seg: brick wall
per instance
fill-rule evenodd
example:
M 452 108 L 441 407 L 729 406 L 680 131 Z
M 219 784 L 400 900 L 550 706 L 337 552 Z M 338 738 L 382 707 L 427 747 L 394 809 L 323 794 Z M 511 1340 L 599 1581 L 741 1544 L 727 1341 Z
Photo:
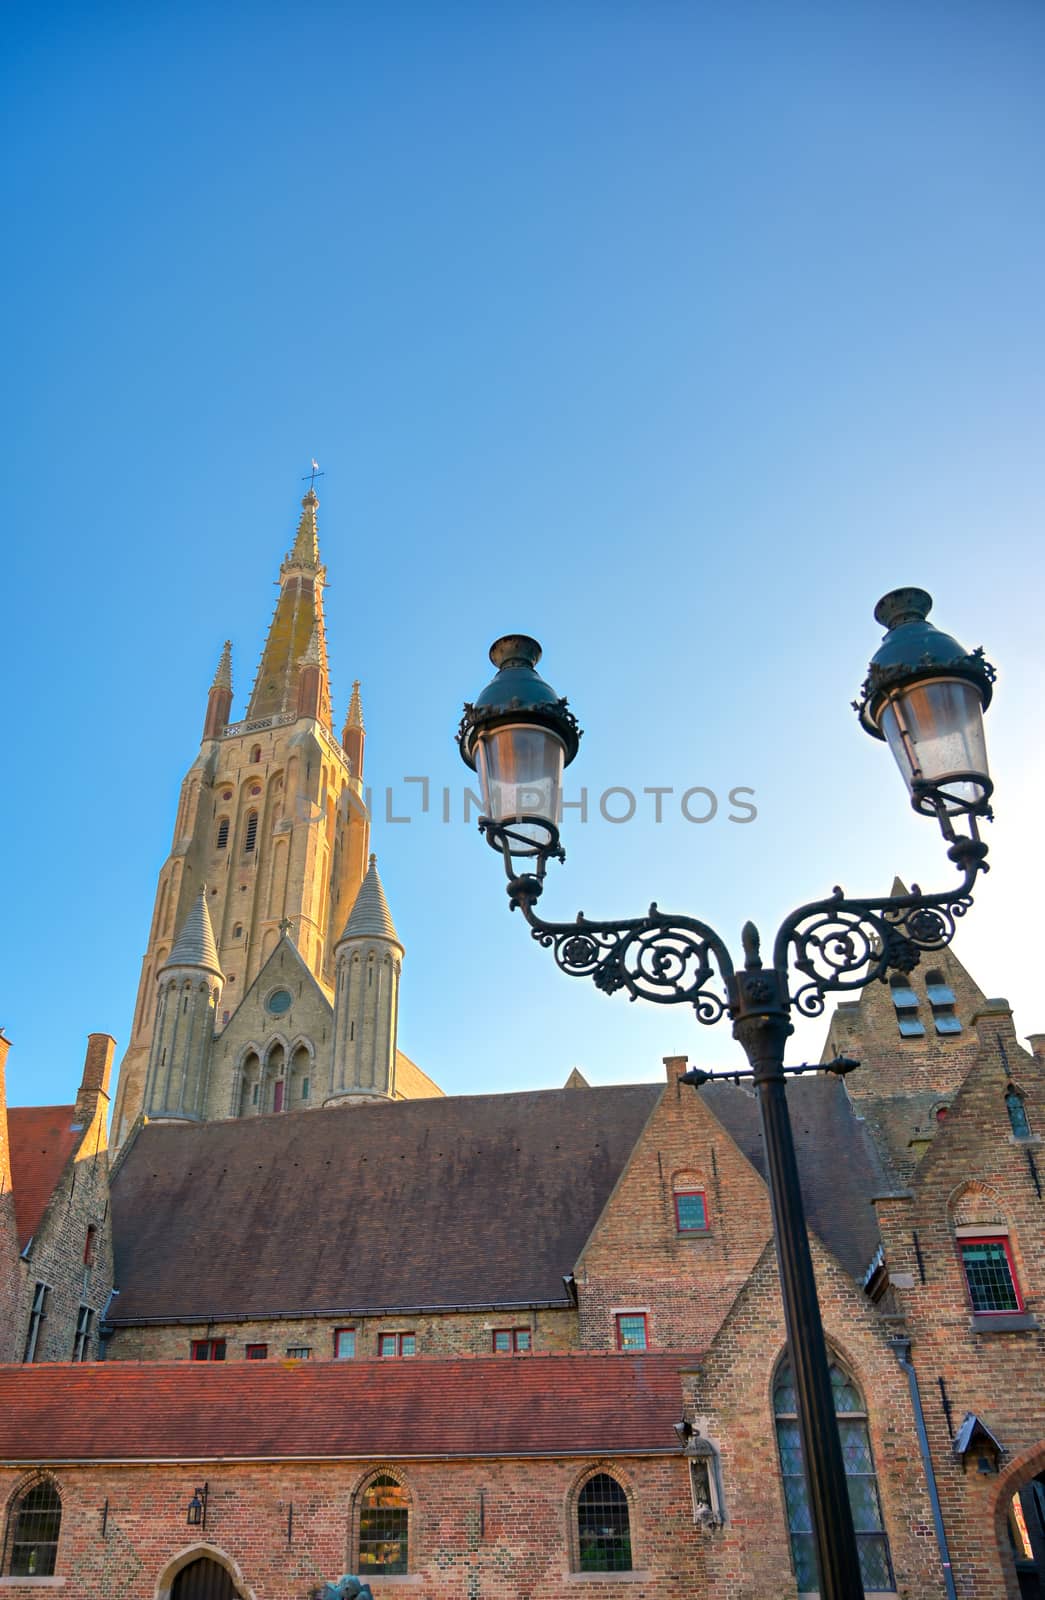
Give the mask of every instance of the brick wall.
M 16 1360 L 15 1346 L 21 1301 L 21 1274 L 12 1182 L 6 1099 L 6 1060 L 10 1044 L 0 1031 L 0 1361 Z

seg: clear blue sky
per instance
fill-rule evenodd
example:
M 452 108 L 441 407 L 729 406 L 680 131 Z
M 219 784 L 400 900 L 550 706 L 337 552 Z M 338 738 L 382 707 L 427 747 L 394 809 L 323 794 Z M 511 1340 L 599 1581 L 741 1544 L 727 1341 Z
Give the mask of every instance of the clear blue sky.
M 588 729 L 574 773 L 595 813 L 567 830 L 568 862 L 548 883 L 546 914 L 636 915 L 650 902 L 709 917 L 735 940 L 748 915 L 770 932 L 787 908 L 836 884 L 873 892 L 899 872 L 928 886 L 952 881 L 935 828 L 911 814 L 887 752 L 860 733 L 849 705 L 880 636 L 870 611 L 886 588 L 916 582 L 936 595 L 935 619 L 1000 664 L 989 734 L 998 788 L 992 871 L 957 947 L 989 993 L 1010 995 L 1021 1030 L 1045 1029 L 1039 972 L 1043 560 L 1045 13 L 1037 3 L 672 3 L 173 5 L 44 4 L 6 7 L 3 77 L 6 523 L 3 1020 L 14 1103 L 70 1099 L 90 1029 L 126 1040 L 154 891 L 221 640 L 234 639 L 238 710 L 252 679 L 310 456 L 317 455 L 337 713 L 362 678 L 381 870 L 406 947 L 400 1042 L 449 1091 L 560 1084 L 574 1064 L 596 1081 L 647 1079 L 672 1050 L 724 1065 L 739 1059 L 728 1033 L 564 979 L 507 910 L 500 867 L 470 827 L 421 815 L 415 774 L 460 796 L 465 775 L 452 740 L 462 704 L 487 681 L 487 644 L 508 629 L 542 638 L 547 675 Z M 677 796 L 690 786 L 755 789 L 757 821 L 686 823 Z M 597 816 L 606 787 L 673 787 L 659 825 L 649 796 L 625 826 Z M 795 1055 L 820 1048 L 816 1026 L 795 1040 Z

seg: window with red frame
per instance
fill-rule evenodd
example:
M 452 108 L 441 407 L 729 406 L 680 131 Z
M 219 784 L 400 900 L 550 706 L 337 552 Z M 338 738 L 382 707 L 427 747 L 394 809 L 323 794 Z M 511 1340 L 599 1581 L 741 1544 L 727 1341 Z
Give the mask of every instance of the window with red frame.
M 1023 1311 L 1024 1307 L 1019 1288 L 1008 1238 L 1003 1235 L 961 1239 L 959 1243 L 962 1262 L 973 1310 L 976 1314 L 993 1314 Z
M 677 1232 L 682 1233 L 692 1233 L 707 1232 L 709 1227 L 705 1191 L 696 1189 L 676 1190 L 674 1198 Z
M 267 1343 L 252 1343 L 245 1346 L 245 1355 L 247 1360 L 264 1360 L 268 1358 L 268 1347 Z
M 648 1349 L 647 1323 L 647 1315 L 643 1312 L 616 1313 L 615 1321 L 616 1327 L 616 1341 L 618 1350 L 625 1352 L 640 1352 Z
M 191 1359 L 198 1361 L 224 1361 L 226 1357 L 226 1339 L 211 1339 L 209 1340 L 194 1340 L 191 1344 Z
M 521 1328 L 495 1329 L 493 1333 L 493 1353 L 526 1353 L 532 1350 L 532 1333 L 529 1327 Z
M 334 1336 L 334 1359 L 350 1359 L 356 1356 L 356 1327 L 351 1327 L 335 1329 Z
M 416 1354 L 416 1335 L 412 1332 L 380 1334 L 379 1339 L 379 1357 L 410 1357 Z

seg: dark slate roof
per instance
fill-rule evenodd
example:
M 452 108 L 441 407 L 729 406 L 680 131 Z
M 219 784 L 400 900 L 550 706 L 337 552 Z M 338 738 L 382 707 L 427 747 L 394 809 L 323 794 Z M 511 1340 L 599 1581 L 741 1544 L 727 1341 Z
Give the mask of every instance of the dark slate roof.
M 575 1354 L 443 1360 L 354 1361 L 290 1364 L 272 1362 L 60 1364 L 0 1367 L 0 1463 L 70 1461 L 339 1459 L 559 1455 L 679 1454 L 672 1426 L 681 1411 L 680 1369 L 694 1364 L 686 1355 Z
M 113 1322 L 229 1319 L 286 1314 L 566 1303 L 562 1279 L 572 1268 L 663 1088 L 649 1084 L 374 1103 L 194 1125 L 150 1123 L 139 1132 L 113 1179 L 112 1198 L 118 1298 L 112 1305 Z
M 8 1109 L 9 1148 L 19 1246 L 23 1248 L 36 1231 L 56 1185 L 83 1132 L 82 1125 L 76 1126 L 75 1105 L 44 1107 L 12 1107 Z
M 827 1075 L 808 1075 L 789 1079 L 787 1093 L 807 1221 L 838 1260 L 860 1281 L 881 1239 L 871 1198 L 895 1188 L 862 1121 L 855 1115 L 842 1081 Z M 763 1177 L 767 1172 L 755 1092 L 722 1080 L 707 1085 L 698 1092 Z

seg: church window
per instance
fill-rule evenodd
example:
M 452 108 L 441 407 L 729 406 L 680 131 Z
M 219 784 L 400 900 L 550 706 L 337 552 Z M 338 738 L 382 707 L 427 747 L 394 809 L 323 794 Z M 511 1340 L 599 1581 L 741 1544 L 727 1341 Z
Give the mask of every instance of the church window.
M 238 939 L 242 937 L 243 927 L 241 923 L 235 923 L 233 930 L 233 938 Z
M 47 1300 L 50 1290 L 48 1285 L 39 1282 L 35 1285 L 23 1358 L 23 1362 L 28 1363 L 35 1361 L 41 1328 L 47 1313 Z
M 293 997 L 287 989 L 276 989 L 268 998 L 266 1002 L 266 1008 L 272 1015 L 280 1015 L 289 1010 L 293 1002 Z
M 310 1093 L 310 1080 L 307 1076 L 302 1080 L 301 1093 L 302 1100 L 308 1100 Z
M 230 820 L 227 816 L 219 819 L 216 838 L 216 849 L 220 851 L 227 848 L 229 833 Z
M 252 1343 L 245 1346 L 245 1356 L 247 1360 L 265 1360 L 268 1356 L 268 1347 L 267 1343 Z
M 94 1311 L 88 1305 L 79 1305 L 72 1357 L 72 1362 L 83 1362 L 89 1359 L 90 1343 Z
M 835 1363 L 831 1363 L 830 1376 L 864 1587 L 869 1591 L 893 1591 L 894 1585 L 888 1543 L 884 1528 L 863 1397 L 856 1383 Z M 819 1593 L 819 1582 L 811 1517 L 802 1466 L 802 1448 L 799 1434 L 794 1383 L 790 1363 L 782 1363 L 774 1385 L 773 1402 L 793 1565 L 800 1592 Z
M 1006 1106 L 1013 1134 L 1016 1138 L 1025 1139 L 1032 1137 L 1023 1095 L 1015 1086 L 1009 1085 L 1005 1097 Z
M 408 1571 L 408 1554 L 410 1499 L 408 1490 L 388 1473 L 383 1473 L 372 1480 L 361 1496 L 359 1527 L 359 1568 L 362 1576 L 404 1574 Z
M 963 1238 L 959 1241 L 961 1258 L 973 1311 L 977 1314 L 1000 1314 L 1024 1311 L 1024 1305 L 1019 1289 L 1008 1238 L 1004 1234 L 995 1237 Z
M 254 1082 L 252 1090 L 252 1104 L 257 1107 L 259 1100 L 259 1090 L 260 1086 L 258 1082 Z
M 262 753 L 260 745 L 255 745 L 252 749 L 250 755 L 250 763 L 255 764 L 260 763 Z
M 641 1352 L 648 1349 L 647 1313 L 643 1312 L 620 1312 L 615 1315 L 616 1343 L 617 1349 L 623 1352 Z
M 931 1007 L 936 1032 L 941 1035 L 956 1034 L 962 1031 L 961 1023 L 955 1014 L 955 996 L 953 990 L 944 980 L 943 974 L 937 970 L 930 970 L 926 976 L 926 993 Z
M 191 1341 L 190 1351 L 191 1359 L 195 1361 L 224 1361 L 226 1357 L 226 1339 L 208 1339 Z
M 917 1014 L 919 1000 L 906 977 L 895 973 L 889 982 L 900 1034 L 905 1037 L 924 1037 L 925 1029 Z
M 288 1359 L 303 1360 L 310 1360 L 312 1356 L 312 1348 L 309 1346 L 296 1346 L 294 1347 L 288 1347 L 286 1354 Z
M 380 1357 L 388 1358 L 393 1357 L 413 1357 L 416 1353 L 416 1335 L 412 1332 L 402 1332 L 400 1333 L 382 1333 L 379 1337 L 378 1353 Z
M 532 1338 L 531 1329 L 527 1327 L 520 1328 L 498 1329 L 493 1330 L 493 1350 L 495 1354 L 506 1353 L 528 1353 L 532 1348 Z
M 258 824 L 258 814 L 256 810 L 248 813 L 246 821 L 246 829 L 244 847 L 244 853 L 251 853 L 255 850 Z
M 9 1527 L 9 1557 L 5 1572 L 12 1577 L 44 1578 L 53 1576 L 55 1572 L 62 1511 L 60 1495 L 53 1481 L 46 1479 L 33 1483 L 14 1505 Z
M 623 1487 L 610 1474 L 602 1472 L 594 1475 L 585 1482 L 577 1498 L 577 1541 L 578 1569 L 582 1572 L 629 1571 L 633 1568 L 628 1499 Z
M 355 1327 L 335 1329 L 334 1336 L 334 1359 L 353 1359 L 356 1354 L 356 1331 Z
M 688 1189 L 675 1191 L 674 1198 L 677 1232 L 682 1233 L 700 1233 L 707 1232 L 709 1228 L 706 1198 L 704 1191 L 696 1189 Z

